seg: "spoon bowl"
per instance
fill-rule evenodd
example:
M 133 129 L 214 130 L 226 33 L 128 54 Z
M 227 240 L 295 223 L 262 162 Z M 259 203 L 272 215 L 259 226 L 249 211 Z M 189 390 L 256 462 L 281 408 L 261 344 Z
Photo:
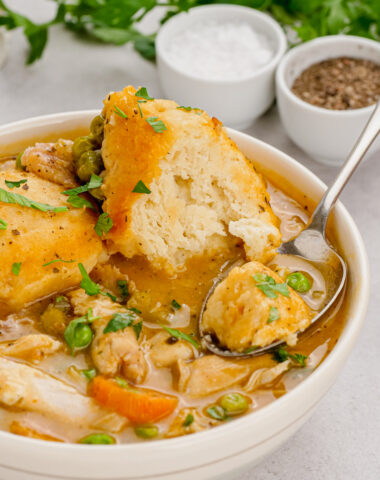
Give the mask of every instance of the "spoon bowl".
M 286 259 L 297 261 L 308 262 L 314 269 L 322 275 L 325 281 L 325 292 L 320 300 L 316 313 L 312 319 L 311 324 L 317 322 L 334 304 L 344 289 L 347 278 L 347 267 L 345 261 L 329 244 L 326 239 L 326 228 L 329 215 L 343 189 L 364 157 L 368 149 L 380 131 L 380 102 L 379 102 L 345 163 L 332 184 L 326 191 L 315 210 L 307 227 L 295 238 L 281 245 L 278 250 L 278 254 L 269 264 L 274 265 Z M 198 326 L 202 346 L 218 356 L 241 358 L 261 355 L 274 349 L 285 342 L 277 341 L 262 347 L 252 349 L 252 351 L 243 353 L 231 351 L 218 345 L 218 339 L 213 337 L 210 333 L 204 330 L 202 320 L 207 307 L 207 304 L 215 289 L 234 267 L 244 265 L 244 260 L 239 260 L 227 266 L 215 280 L 205 298 L 200 312 Z M 312 307 L 306 296 L 301 294 L 306 302 Z

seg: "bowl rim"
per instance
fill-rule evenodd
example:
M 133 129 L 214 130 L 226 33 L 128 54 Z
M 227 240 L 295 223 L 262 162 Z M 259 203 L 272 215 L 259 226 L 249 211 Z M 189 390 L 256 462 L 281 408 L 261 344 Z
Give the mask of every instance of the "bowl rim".
M 296 95 L 287 84 L 285 80 L 285 75 L 291 60 L 295 57 L 305 55 L 316 45 L 320 44 L 325 45 L 341 43 L 342 44 L 361 45 L 365 47 L 372 47 L 378 49 L 380 54 L 380 43 L 374 40 L 359 36 L 339 34 L 316 38 L 305 43 L 296 46 L 287 52 L 280 61 L 276 71 L 276 85 L 289 100 L 301 107 L 315 114 L 338 117 L 352 117 L 362 115 L 370 115 L 371 111 L 375 108 L 376 103 L 368 106 L 355 109 L 345 110 L 337 110 L 329 109 L 313 105 L 303 100 Z M 327 50 L 325 60 L 338 57 L 329 55 Z M 324 60 L 320 60 L 309 64 L 318 63 Z
M 322 378 L 335 362 L 339 365 L 345 360 L 351 350 L 358 335 L 366 314 L 370 292 L 369 265 L 367 254 L 361 235 L 351 216 L 340 201 L 335 206 L 336 214 L 340 216 L 350 229 L 354 242 L 358 248 L 355 252 L 361 273 L 361 280 L 359 286 L 355 291 L 356 301 L 337 343 L 324 361 L 304 380 L 288 393 L 275 401 L 260 409 L 224 425 L 192 435 L 154 441 L 137 443 L 111 445 L 87 445 L 71 443 L 56 443 L 14 435 L 9 432 L 0 431 L 0 441 L 19 446 L 26 449 L 31 448 L 36 449 L 44 455 L 62 450 L 70 452 L 98 452 L 102 457 L 108 453 L 143 455 L 149 450 L 159 452 L 173 452 L 173 446 L 177 449 L 189 449 L 192 445 L 202 442 L 205 446 L 214 440 L 220 441 L 231 433 L 237 432 L 254 424 L 256 420 L 269 419 L 274 411 L 283 409 L 287 406 L 300 400 L 311 384 L 316 383 Z M 86 121 L 100 112 L 96 109 L 52 114 L 25 119 L 0 126 L 0 136 L 22 132 L 26 128 L 39 128 L 48 127 L 50 123 L 55 123 L 59 133 L 59 123 L 75 120 L 81 120 Z M 312 172 L 287 154 L 259 139 L 227 127 L 227 133 L 234 142 L 246 141 L 255 143 L 262 149 L 288 163 L 290 167 L 296 170 L 313 182 L 319 188 L 326 188 L 325 184 Z M 190 468 L 180 469 L 167 464 L 165 474 L 159 473 L 148 478 L 159 478 L 167 474 L 174 474 L 191 470 Z M 215 464 L 227 457 L 226 452 L 220 452 L 221 457 L 211 462 L 195 463 L 192 468 L 201 468 L 206 465 Z M 243 450 L 248 451 L 273 437 L 266 437 L 261 442 L 252 444 Z M 304 412 L 298 418 L 289 422 L 290 426 L 308 413 Z M 43 477 L 47 475 L 35 471 L 18 469 L 28 473 L 37 473 Z M 320 401 L 319 397 L 309 409 L 310 411 Z M 56 475 L 59 478 L 65 479 L 74 477 Z M 232 453 L 230 457 L 239 455 L 240 451 Z M 13 467 L 4 466 L 8 468 L 18 470 Z M 133 476 L 133 478 L 145 478 Z M 79 477 L 83 479 L 88 477 Z M 115 479 L 120 477 L 111 477 Z
M 183 12 L 178 15 L 174 16 L 161 26 L 156 37 L 156 47 L 157 59 L 165 63 L 166 67 L 190 80 L 211 85 L 224 86 L 238 85 L 252 80 L 276 67 L 287 48 L 287 39 L 279 23 L 267 14 L 249 7 L 239 5 L 217 4 L 212 5 L 203 5 L 192 8 L 187 12 Z M 198 19 L 212 19 L 212 15 L 216 10 L 230 12 L 240 12 L 249 17 L 261 20 L 272 32 L 267 34 L 269 38 L 277 37 L 278 47 L 272 59 L 266 64 L 259 68 L 252 74 L 235 80 L 213 79 L 202 78 L 182 70 L 170 61 L 167 58 L 163 44 L 166 35 L 170 37 L 169 29 L 176 23 L 183 21 L 184 18 L 189 18 L 195 21 Z

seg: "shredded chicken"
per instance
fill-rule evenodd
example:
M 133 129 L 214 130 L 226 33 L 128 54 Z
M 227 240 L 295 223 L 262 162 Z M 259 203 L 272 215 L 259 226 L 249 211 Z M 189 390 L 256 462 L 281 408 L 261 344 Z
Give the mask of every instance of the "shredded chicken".
M 197 397 L 206 396 L 210 394 L 229 387 L 242 381 L 250 374 L 251 370 L 248 365 L 237 362 L 233 362 L 214 355 L 208 355 L 199 358 L 190 363 L 183 360 L 179 360 L 175 368 L 175 373 L 178 379 L 178 390 L 193 397 Z
M 104 334 L 104 330 L 107 325 L 114 314 L 119 313 L 125 313 L 125 307 L 113 302 L 107 297 L 89 297 L 81 288 L 69 294 L 75 313 L 82 316 L 91 308 L 94 317 L 99 317 L 94 320 L 92 324 L 95 331 L 95 337 L 91 346 L 91 352 L 94 364 L 100 373 L 109 376 L 114 376 L 120 371 L 129 380 L 134 383 L 143 383 L 148 371 L 148 366 L 138 342 L 133 328 L 127 327 L 121 330 Z
M 269 384 L 276 380 L 276 379 L 290 368 L 291 364 L 290 360 L 288 360 L 270 368 L 265 368 L 259 369 L 254 371 L 243 388 L 248 392 L 252 392 L 257 389 L 264 385 Z
M 196 408 L 183 408 L 178 414 L 164 436 L 169 438 L 187 434 L 196 433 L 216 425 L 219 423 L 217 420 L 212 419 L 200 414 Z
M 56 143 L 37 143 L 32 147 L 28 147 L 24 152 L 21 159 L 22 164 L 28 172 L 33 172 L 38 176 L 54 183 L 68 187 L 73 187 L 77 186 L 74 170 L 72 150 L 73 141 L 67 140 L 61 140 Z
M 97 427 L 116 432 L 121 430 L 126 424 L 125 419 L 98 406 L 94 400 L 81 394 L 73 388 L 47 374 L 27 365 L 14 362 L 0 357 L 0 403 L 5 406 L 42 414 L 64 423 L 82 427 Z
M 62 440 L 45 433 L 38 431 L 27 424 L 16 421 L 13 421 L 9 427 L 9 431 L 14 434 L 30 438 L 38 439 L 47 441 L 62 442 Z
M 155 366 L 159 368 L 164 367 L 170 367 L 175 364 L 179 360 L 189 360 L 194 358 L 194 349 L 188 342 L 174 338 L 174 343 L 171 342 L 172 337 L 165 331 L 161 331 L 149 340 L 149 343 L 151 347 L 150 354 L 150 358 Z
M 10 357 L 21 358 L 33 361 L 41 360 L 44 356 L 52 354 L 56 352 L 62 347 L 62 343 L 45 334 L 31 334 L 20 337 L 17 340 L 0 343 L 0 355 Z

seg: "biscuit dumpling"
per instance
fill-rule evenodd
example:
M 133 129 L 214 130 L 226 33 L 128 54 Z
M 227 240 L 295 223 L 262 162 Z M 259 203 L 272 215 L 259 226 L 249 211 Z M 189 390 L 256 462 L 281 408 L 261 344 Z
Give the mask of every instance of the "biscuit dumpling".
M 258 262 L 250 262 L 240 267 L 236 267 L 230 271 L 227 277 L 218 285 L 208 301 L 207 306 L 203 319 L 203 327 L 205 331 L 217 337 L 221 346 L 226 347 L 231 351 L 244 352 L 251 348 L 266 346 L 277 340 L 282 340 L 293 346 L 297 340 L 296 332 L 305 330 L 310 324 L 312 316 L 310 311 L 303 299 L 274 272 Z

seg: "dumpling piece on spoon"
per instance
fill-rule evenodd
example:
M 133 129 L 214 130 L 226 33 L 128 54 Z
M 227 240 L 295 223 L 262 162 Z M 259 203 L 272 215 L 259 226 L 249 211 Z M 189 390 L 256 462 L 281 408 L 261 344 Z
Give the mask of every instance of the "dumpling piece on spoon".
M 248 352 L 256 347 L 264 347 L 278 340 L 284 341 L 290 345 L 294 345 L 297 340 L 297 332 L 305 330 L 311 323 L 311 313 L 304 300 L 275 273 L 271 270 L 258 262 L 250 262 L 242 266 L 233 268 L 228 275 L 216 288 L 209 300 L 203 318 L 203 330 L 218 338 L 220 346 L 239 353 Z
M 102 190 L 106 199 L 102 207 L 111 217 L 114 226 L 107 236 L 112 251 L 121 253 L 128 258 L 138 255 L 146 256 L 153 266 L 173 272 L 183 269 L 188 259 L 198 255 L 208 256 L 230 248 L 237 243 L 243 244 L 247 258 L 265 262 L 272 258 L 280 241 L 278 222 L 269 205 L 269 197 L 263 180 L 247 159 L 228 136 L 221 123 L 200 110 L 180 106 L 173 101 L 152 99 L 143 88 L 137 91 L 132 87 L 126 87 L 123 91 L 110 94 L 104 102 L 103 116 L 105 120 L 102 154 L 105 170 Z

